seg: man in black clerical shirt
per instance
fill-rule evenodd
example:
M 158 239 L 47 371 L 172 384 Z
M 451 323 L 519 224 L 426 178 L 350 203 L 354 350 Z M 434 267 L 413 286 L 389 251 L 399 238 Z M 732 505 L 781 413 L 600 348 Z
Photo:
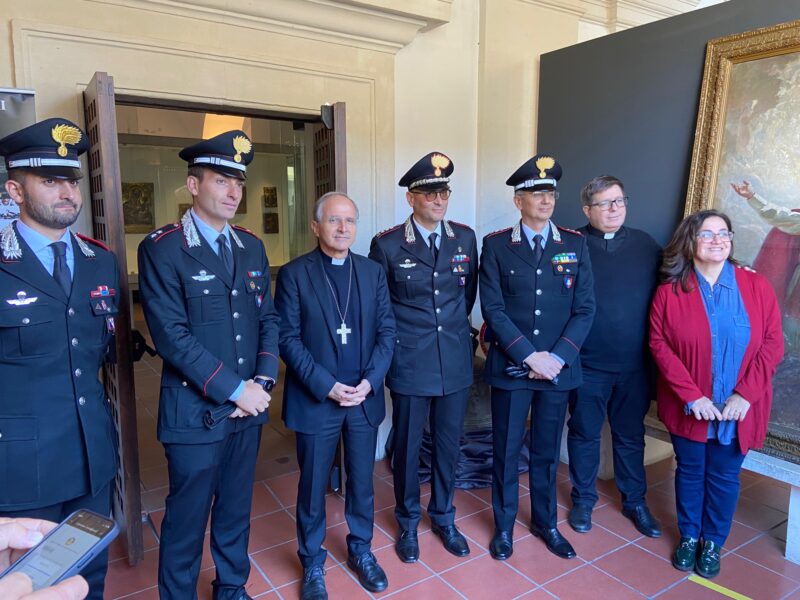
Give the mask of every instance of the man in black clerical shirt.
M 583 384 L 571 393 L 568 429 L 569 469 L 573 487 L 571 494 L 573 506 L 567 519 L 574 531 L 585 532 L 591 529 L 591 511 L 598 498 L 595 485 L 598 472 L 601 430 L 607 414 L 612 434 L 615 481 L 622 497 L 623 514 L 631 519 L 639 532 L 650 537 L 660 537 L 660 524 L 650 513 L 645 503 L 646 483 L 644 464 L 644 419 L 651 400 L 647 343 L 648 310 L 656 284 L 661 249 L 648 233 L 624 226 L 628 201 L 621 180 L 608 175 L 593 178 L 581 191 L 582 208 L 590 223 L 580 229 L 587 238 L 593 272 L 597 311 L 592 328 L 581 349 Z
M 373 469 L 378 427 L 385 417 L 383 380 L 390 365 L 395 343 L 395 323 L 384 273 L 378 264 L 348 250 L 355 240 L 358 217 L 357 205 L 343 193 L 331 192 L 317 199 L 311 226 L 320 247 L 286 264 L 278 274 L 275 303 L 281 317 L 280 353 L 287 366 L 282 416 L 288 428 L 295 430 L 300 474 L 296 509 L 298 553 L 304 572 L 301 595 L 304 600 L 326 600 L 324 563 L 328 554 L 322 545 L 325 538 L 325 493 L 339 437 L 343 434 L 347 477 L 345 514 L 349 529 L 347 565 L 356 573 L 363 588 L 375 593 L 385 590 L 389 582 L 371 551 L 374 516 Z

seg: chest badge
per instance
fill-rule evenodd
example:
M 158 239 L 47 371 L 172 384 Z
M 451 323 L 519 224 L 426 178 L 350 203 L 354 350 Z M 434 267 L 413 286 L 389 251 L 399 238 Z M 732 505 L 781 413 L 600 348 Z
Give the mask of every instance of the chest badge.
M 203 282 L 211 280 L 217 277 L 213 274 L 208 274 L 206 270 L 202 270 L 196 275 L 192 276 L 192 279 L 196 281 Z
M 18 291 L 16 299 L 10 299 L 6 300 L 7 303 L 14 306 L 25 306 L 35 302 L 38 300 L 38 297 L 27 297 L 26 292 L 22 291 Z
M 564 277 L 564 286 L 566 289 L 570 289 L 573 285 L 574 281 L 574 277 L 570 275 L 568 275 Z
M 104 297 L 115 296 L 115 290 L 106 285 L 100 285 L 94 290 L 90 291 L 90 298 L 100 298 Z
M 404 262 L 399 264 L 398 267 L 406 269 L 415 267 L 418 264 L 414 262 L 411 262 L 411 260 L 407 258 Z

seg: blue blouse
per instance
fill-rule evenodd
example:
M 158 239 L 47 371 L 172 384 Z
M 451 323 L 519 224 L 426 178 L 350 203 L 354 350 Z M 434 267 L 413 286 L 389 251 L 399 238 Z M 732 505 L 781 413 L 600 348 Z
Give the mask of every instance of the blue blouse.
M 734 266 L 727 260 L 718 279 L 713 288 L 700 273 L 696 271 L 699 286 L 710 328 L 712 347 L 712 401 L 716 404 L 724 404 L 733 391 L 738 379 L 744 355 L 750 339 L 750 322 L 736 280 Z M 717 439 L 720 444 L 728 445 L 737 434 L 737 421 L 710 421 L 708 431 L 708 439 Z

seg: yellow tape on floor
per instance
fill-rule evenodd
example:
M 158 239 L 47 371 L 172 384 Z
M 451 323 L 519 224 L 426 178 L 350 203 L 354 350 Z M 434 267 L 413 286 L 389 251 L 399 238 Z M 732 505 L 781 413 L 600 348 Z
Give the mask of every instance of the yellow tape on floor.
M 688 579 L 693 582 L 715 591 L 735 600 L 752 600 L 752 599 L 742 594 L 736 592 L 697 575 L 691 575 Z

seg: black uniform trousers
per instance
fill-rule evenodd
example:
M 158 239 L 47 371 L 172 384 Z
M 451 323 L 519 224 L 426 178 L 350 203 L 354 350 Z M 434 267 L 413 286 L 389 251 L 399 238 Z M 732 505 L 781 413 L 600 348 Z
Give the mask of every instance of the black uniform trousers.
M 644 465 L 645 433 L 644 418 L 649 408 L 651 396 L 649 378 L 646 368 L 622 373 L 600 371 L 583 366 L 583 385 L 571 392 L 569 405 L 570 415 L 568 426 L 569 469 L 572 486 L 571 497 L 574 505 L 593 507 L 599 498 L 596 489 L 602 428 L 607 414 L 612 436 L 614 472 L 616 484 L 621 494 L 623 507 L 629 509 L 645 502 L 647 485 Z
M 110 516 L 111 512 L 112 487 L 110 482 L 94 496 L 90 493 L 71 500 L 40 508 L 5 512 L 0 512 L 0 517 L 45 519 L 57 523 L 61 522 L 74 512 L 80 509 L 88 509 L 105 516 Z M 80 574 L 85 578 L 89 585 L 90 592 L 87 598 L 91 600 L 103 600 L 104 586 L 108 563 L 108 550 L 106 549 L 82 570 Z
M 346 473 L 345 516 L 349 530 L 346 541 L 349 555 L 358 556 L 370 551 L 374 525 L 374 492 L 373 477 L 378 428 L 372 426 L 367 419 L 362 406 L 350 407 L 338 407 L 328 419 L 322 423 L 318 433 L 312 434 L 296 432 L 296 443 L 300 474 L 296 512 L 298 545 L 298 555 L 304 569 L 324 565 L 327 555 L 326 549 L 322 546 L 326 535 L 326 509 L 325 496 L 339 438 L 343 436 L 344 450 L 344 464 Z
M 393 456 L 394 490 L 396 503 L 395 515 L 401 530 L 416 530 L 421 517 L 420 504 L 419 456 L 424 428 L 428 423 L 432 442 L 431 469 L 431 495 L 427 511 L 432 522 L 441 527 L 453 525 L 455 516 L 453 501 L 456 471 L 460 454 L 460 440 L 470 387 L 454 393 L 436 397 L 407 395 L 391 392 L 393 403 Z
M 569 397 L 569 391 L 531 390 L 527 389 L 510 391 L 492 387 L 491 400 L 493 431 L 493 463 L 492 502 L 496 530 L 512 532 L 517 513 L 519 500 L 519 458 L 529 409 L 531 413 L 531 421 L 529 482 L 532 512 L 532 524 L 543 529 L 555 528 L 557 523 L 556 508 L 556 478 L 560 455 L 561 436 Z
M 261 436 L 261 426 L 253 426 L 231 433 L 218 442 L 198 444 L 164 443 L 168 465 L 169 481 L 169 494 L 166 499 L 166 512 L 161 528 L 159 559 L 159 593 L 161 600 L 184 600 L 197 598 L 197 583 L 203 551 L 204 537 L 209 514 L 211 514 L 211 552 L 216 568 L 216 578 L 213 584 L 213 600 L 238 600 L 248 579 L 250 568 L 248 554 L 251 502 L 256 462 Z

